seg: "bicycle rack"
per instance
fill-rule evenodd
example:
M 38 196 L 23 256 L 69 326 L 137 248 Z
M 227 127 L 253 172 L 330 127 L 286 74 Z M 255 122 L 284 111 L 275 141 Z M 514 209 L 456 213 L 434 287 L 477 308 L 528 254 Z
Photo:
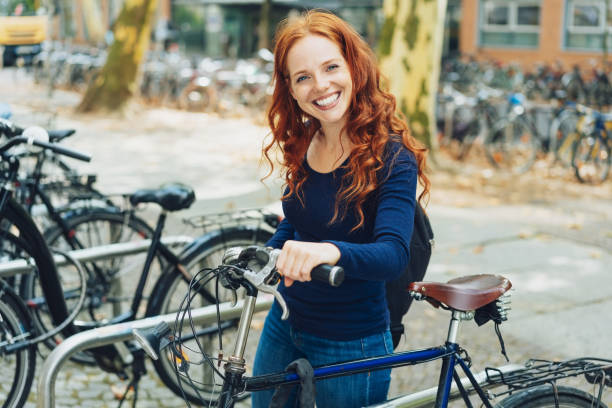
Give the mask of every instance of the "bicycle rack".
M 47 357 L 44 362 L 37 386 L 37 408 L 55 408 L 55 383 L 58 373 L 64 362 L 68 361 L 75 353 L 95 347 L 107 345 L 117 342 L 133 340 L 133 330 L 153 327 L 163 321 L 171 325 L 176 321 L 176 313 L 164 315 L 123 323 L 101 327 L 82 332 L 69 337 L 57 346 Z M 192 309 L 190 316 L 195 324 L 209 324 L 217 321 L 217 313 L 216 304 L 204 307 Z M 233 308 L 230 302 L 219 304 L 221 319 L 231 319 L 240 317 L 244 301 L 240 300 Z M 255 306 L 255 312 L 263 311 L 269 309 L 273 302 L 273 296 L 261 294 Z
M 87 262 L 132 255 L 139 253 L 146 252 L 152 241 L 148 239 L 136 242 L 118 243 L 70 251 L 69 254 L 78 261 L 83 262 Z M 19 274 L 26 273 L 30 273 L 34 267 L 33 260 L 19 259 L 0 264 L 0 278 L 5 278 Z M 163 238 L 162 241 L 168 247 L 184 246 L 192 242 L 194 238 L 186 236 L 172 236 Z M 62 255 L 54 255 L 54 260 L 57 267 L 71 264 Z

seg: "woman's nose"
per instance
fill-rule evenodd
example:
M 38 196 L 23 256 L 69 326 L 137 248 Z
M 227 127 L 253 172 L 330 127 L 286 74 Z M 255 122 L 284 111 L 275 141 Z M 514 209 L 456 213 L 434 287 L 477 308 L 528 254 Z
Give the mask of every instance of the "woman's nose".
M 329 86 L 329 79 L 324 75 L 315 75 L 314 78 L 315 86 L 317 90 L 324 90 L 328 88 Z

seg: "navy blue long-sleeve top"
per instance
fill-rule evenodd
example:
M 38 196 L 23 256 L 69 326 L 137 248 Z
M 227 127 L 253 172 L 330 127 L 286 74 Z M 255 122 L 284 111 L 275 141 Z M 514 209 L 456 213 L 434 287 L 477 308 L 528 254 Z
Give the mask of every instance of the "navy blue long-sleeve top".
M 385 281 L 398 277 L 409 264 L 409 245 L 413 227 L 417 177 L 417 165 L 413 154 L 400 143 L 393 141 L 388 143 L 385 152 L 385 165 L 377 174 L 379 186 L 367 199 L 363 207 L 365 219 L 363 227 L 351 232 L 358 221 L 355 212 L 349 209 L 341 220 L 328 224 L 333 216 L 336 197 L 342 186 L 342 178 L 349 171 L 344 164 L 330 173 L 320 173 L 314 170 L 304 161 L 308 176 L 302 188 L 303 206 L 294 195 L 283 201 L 284 219 L 267 245 L 280 249 L 287 240 L 333 243 L 340 250 L 341 256 L 337 264 L 345 269 L 345 279 L 343 284 L 335 288 L 317 281 L 297 282 L 287 288 L 281 282 L 279 289 L 286 301 L 290 311 L 289 322 L 295 328 L 324 338 L 340 340 L 351 340 L 382 332 L 389 326 L 389 317 L 385 297 Z

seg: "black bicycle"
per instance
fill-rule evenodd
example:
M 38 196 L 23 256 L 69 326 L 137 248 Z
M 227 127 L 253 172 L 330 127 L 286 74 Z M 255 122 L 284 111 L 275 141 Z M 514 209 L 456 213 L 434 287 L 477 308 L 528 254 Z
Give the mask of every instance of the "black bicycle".
M 72 321 L 81 310 L 71 309 L 69 299 L 76 299 L 79 307 L 83 305 L 88 280 L 82 272 L 80 282 L 72 287 L 64 287 L 50 251 L 31 217 L 12 197 L 12 192 L 6 183 L 0 186 L 0 246 L 3 260 L 18 264 L 36 276 L 42 296 L 23 300 L 12 290 L 1 291 L 2 309 L 10 310 L 2 320 L 20 322 L 14 326 L 0 325 L 0 357 L 12 363 L 5 366 L 5 380 L 0 388 L 5 407 L 21 406 L 27 396 L 34 373 L 34 352 L 36 344 L 58 335 L 65 337 L 89 328 L 133 320 L 139 317 L 176 312 L 192 278 L 202 267 L 218 264 L 226 248 L 237 245 L 262 244 L 269 239 L 278 220 L 277 216 L 265 213 L 234 218 L 234 223 L 216 228 L 197 238 L 177 255 L 161 241 L 167 213 L 190 207 L 195 198 L 192 190 L 182 185 L 173 185 L 154 190 L 141 190 L 130 196 L 131 204 L 148 203 L 159 205 L 161 210 L 147 253 L 143 270 L 136 284 L 123 290 L 130 292 L 129 308 L 121 314 L 106 320 L 92 322 Z M 129 343 L 124 345 L 109 346 L 89 351 L 99 366 L 120 376 L 138 378 L 144 373 L 143 355 L 140 349 Z M 19 161 L 9 152 L 12 147 L 27 143 L 81 160 L 88 157 L 56 145 L 16 136 L 0 147 L 0 154 L 9 179 L 18 171 Z M 173 357 L 157 361 L 155 367 L 160 377 L 169 388 L 182 395 L 174 374 Z M 236 320 L 200 328 L 193 338 L 205 345 L 223 328 L 225 334 L 236 330 Z M 229 292 L 210 286 L 202 286 L 195 297 L 201 305 L 211 304 L 219 297 L 226 299 Z M 165 267 L 146 299 L 144 291 L 152 263 L 157 256 L 163 259 Z M 26 305 L 34 305 L 49 324 L 47 333 L 30 323 L 30 313 L 26 312 Z M 111 285 L 114 275 L 102 273 L 100 283 Z M 196 393 L 186 398 L 198 399 Z
M 67 251 L 105 245 L 141 241 L 153 237 L 153 229 L 143 220 L 136 215 L 132 206 L 122 209 L 93 187 L 94 178 L 90 175 L 84 179 L 68 164 L 63 156 L 48 149 L 33 149 L 20 145 L 11 151 L 12 159 L 19 162 L 19 172 L 6 171 L 0 178 L 12 189 L 14 197 L 34 219 L 49 246 Z M 79 319 L 94 322 L 114 317 L 119 314 L 117 304 L 120 298 L 113 291 L 121 287 L 120 277 L 115 274 L 121 268 L 124 278 L 129 272 L 122 257 L 109 260 L 100 260 L 83 264 L 88 276 L 87 298 L 83 313 L 79 314 Z M 47 332 L 51 327 L 36 274 L 26 274 L 17 282 L 12 282 L 25 300 L 33 316 L 33 323 L 40 332 Z M 73 134 L 74 130 L 53 131 L 49 134 L 42 128 L 21 128 L 8 121 L 1 121 L 0 133 L 9 139 L 20 135 L 41 141 L 48 141 L 54 145 Z M 64 287 L 78 286 L 80 278 L 73 267 L 61 268 L 59 276 Z M 78 299 L 78 292 L 68 290 L 66 296 L 69 306 Z M 51 349 L 60 341 L 60 336 L 47 339 L 44 343 Z M 74 360 L 84 363 L 93 363 L 92 359 L 79 354 Z

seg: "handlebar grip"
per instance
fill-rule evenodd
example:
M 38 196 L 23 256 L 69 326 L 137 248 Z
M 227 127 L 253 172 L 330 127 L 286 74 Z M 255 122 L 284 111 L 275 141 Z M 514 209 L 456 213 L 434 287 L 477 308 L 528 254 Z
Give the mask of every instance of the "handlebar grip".
M 83 161 L 87 162 L 91 161 L 91 156 L 57 145 L 57 144 L 38 141 L 33 139 L 31 142 L 33 145 L 42 147 L 53 151 L 59 154 L 74 158 Z
M 327 283 L 333 287 L 337 287 L 343 282 L 344 278 L 344 269 L 340 266 L 335 266 L 327 264 L 320 264 L 314 268 L 311 272 L 311 278 L 318 281 Z

